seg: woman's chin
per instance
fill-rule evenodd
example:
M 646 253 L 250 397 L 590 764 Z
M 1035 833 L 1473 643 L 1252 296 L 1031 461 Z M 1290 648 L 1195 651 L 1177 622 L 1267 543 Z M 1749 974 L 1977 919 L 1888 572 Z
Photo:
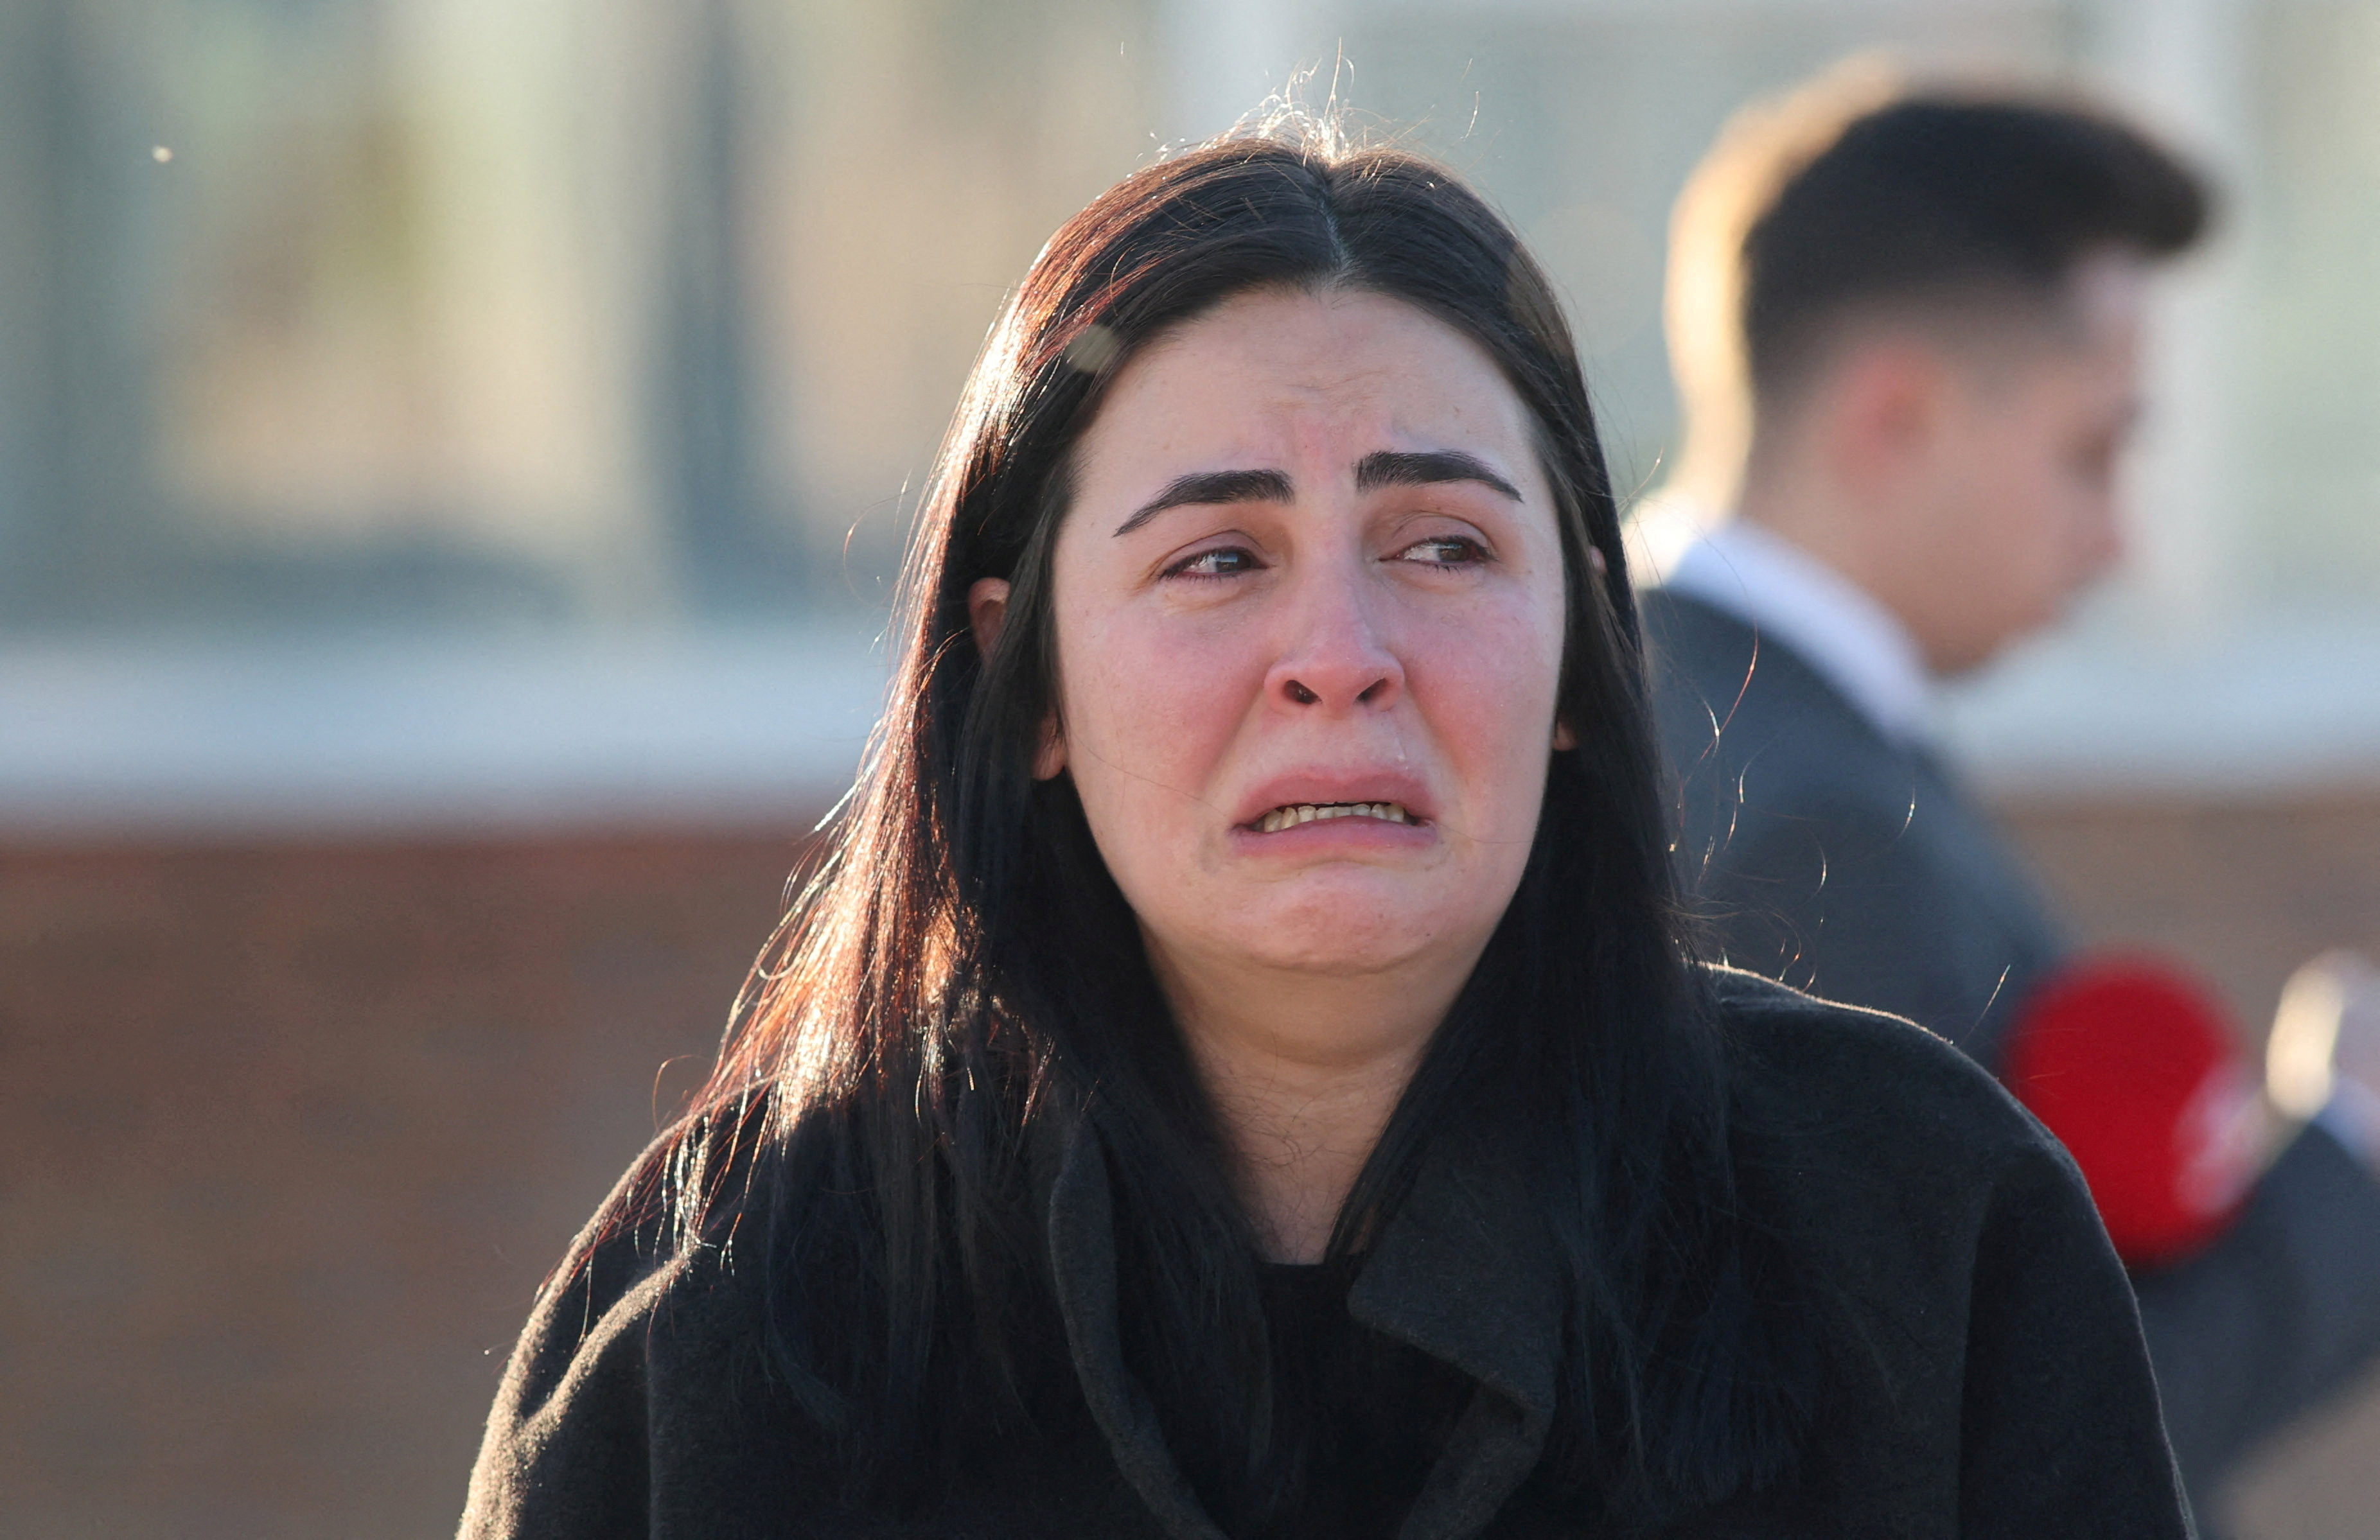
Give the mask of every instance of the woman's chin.
M 1434 952 L 1450 934 L 1481 928 L 1476 920 L 1435 903 L 1409 905 L 1380 902 L 1387 895 L 1365 891 L 1361 884 L 1330 884 L 1324 891 L 1293 895 L 1266 895 L 1276 902 L 1252 902 L 1228 916 L 1217 940 L 1251 964 L 1277 970 L 1330 976 L 1378 974 Z M 1484 923 L 1492 929 L 1493 916 Z

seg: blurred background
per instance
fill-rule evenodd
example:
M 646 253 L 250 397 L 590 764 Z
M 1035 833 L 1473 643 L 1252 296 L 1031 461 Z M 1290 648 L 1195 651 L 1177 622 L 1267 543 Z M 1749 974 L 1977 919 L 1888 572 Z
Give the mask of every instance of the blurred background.
M 1472 176 L 1529 235 L 1567 291 L 1626 485 L 1656 488 L 1676 428 L 1658 314 L 1669 200 L 1728 113 L 1851 52 L 1887 45 L 1916 64 L 2081 82 L 2131 108 L 2216 169 L 2228 194 L 2222 237 L 2169 285 L 2130 572 L 2075 624 L 1961 694 L 1952 732 L 2089 940 L 2156 943 L 2195 962 L 2260 1033 L 2282 976 L 2316 948 L 2380 938 L 2380 0 L 5 0 L 0 25 L 0 1535 L 399 1536 L 449 1532 L 504 1353 L 567 1237 L 699 1073 L 808 830 L 845 783 L 876 709 L 884 601 L 917 489 L 1002 292 L 1065 215 L 1165 145 L 1219 131 L 1305 66 L 1327 93 Z M 2368 1389 L 2268 1451 L 2232 1518 L 2252 1537 L 2367 1534 L 2380 1508 L 2380 1396 Z

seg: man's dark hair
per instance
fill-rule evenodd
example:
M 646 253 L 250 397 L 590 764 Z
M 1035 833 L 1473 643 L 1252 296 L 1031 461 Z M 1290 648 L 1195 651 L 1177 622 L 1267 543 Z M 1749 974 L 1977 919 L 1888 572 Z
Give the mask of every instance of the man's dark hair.
M 1747 358 L 1755 393 L 1770 396 L 1813 362 L 1832 329 L 1851 312 L 1894 304 L 1949 307 L 2033 302 L 2047 307 L 2081 260 L 2108 249 L 2160 259 L 2188 249 L 2207 224 L 2210 194 L 2199 175 L 2142 133 L 2089 109 L 2041 103 L 1938 97 L 1906 99 L 1863 115 L 1789 180 L 1752 224 L 1744 241 L 1743 324 Z

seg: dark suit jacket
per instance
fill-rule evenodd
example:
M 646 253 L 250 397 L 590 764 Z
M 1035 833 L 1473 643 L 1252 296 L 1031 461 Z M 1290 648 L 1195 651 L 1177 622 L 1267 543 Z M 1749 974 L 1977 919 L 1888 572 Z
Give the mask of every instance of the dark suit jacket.
M 1677 780 L 1680 875 L 1730 962 L 1833 999 L 1910 1016 L 1997 1071 L 2002 1037 L 2015 1009 L 2067 949 L 2044 901 L 1967 795 L 1930 756 L 1890 743 L 1803 660 L 1727 612 L 1688 596 L 1655 590 L 1643 597 L 1653 693 L 1666 755 Z M 2192 1493 L 2205 1497 L 2255 1441 L 2343 1383 L 2380 1350 L 2380 1181 L 2325 1133 L 2310 1128 L 2280 1156 L 2233 1227 L 2204 1254 L 2134 1279 L 2175 1453 Z
M 1793 1536 L 1967 1536 L 1973 1540 L 2181 1540 L 2187 1527 L 2124 1278 L 2066 1154 L 1987 1075 L 1906 1022 L 1823 1004 L 1741 973 L 1714 977 L 1738 1138 L 1763 1154 L 1738 1166 L 1743 1201 L 1787 1239 L 1813 1292 L 1802 1328 L 1820 1334 L 1824 1377 L 1798 1467 L 1779 1483 L 1665 1530 L 1673 1540 Z M 1124 1354 L 1110 1175 L 1096 1113 L 1054 1109 L 1033 1128 L 1032 1179 L 1052 1291 L 1080 1394 L 999 1461 L 976 1462 L 904 1516 L 841 1497 L 831 1441 L 761 1358 L 767 1272 L 728 1214 L 712 1229 L 731 1241 L 674 1251 L 643 1231 L 590 1226 L 544 1293 L 505 1373 L 471 1485 L 462 1540 L 1102 1536 L 1123 1540 L 1220 1540 Z M 1467 1403 L 1398 1533 L 1405 1540 L 1550 1540 L 1593 1533 L 1577 1506 L 1535 1475 L 1554 1414 L 1567 1294 L 1524 1161 L 1491 1129 L 1456 1129 L 1434 1142 L 1411 1190 L 1367 1251 L 1345 1304 L 1354 1323 L 1415 1347 L 1474 1383 Z

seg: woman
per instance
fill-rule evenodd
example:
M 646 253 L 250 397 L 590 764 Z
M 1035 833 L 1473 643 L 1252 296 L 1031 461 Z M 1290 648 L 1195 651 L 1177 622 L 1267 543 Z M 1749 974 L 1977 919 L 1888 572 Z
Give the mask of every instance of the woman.
M 472 1485 L 467 1535 L 2184 1534 L 2129 1294 L 2071 1167 L 1994 1085 L 1919 1031 L 1691 963 L 1672 902 L 1616 511 L 1572 343 L 1546 278 L 1492 212 L 1437 167 L 1306 131 L 1221 141 L 1133 175 L 1058 232 L 1014 297 L 969 385 L 906 572 L 900 665 L 880 739 L 696 1108 L 630 1172 L 548 1289 L 509 1369 Z

